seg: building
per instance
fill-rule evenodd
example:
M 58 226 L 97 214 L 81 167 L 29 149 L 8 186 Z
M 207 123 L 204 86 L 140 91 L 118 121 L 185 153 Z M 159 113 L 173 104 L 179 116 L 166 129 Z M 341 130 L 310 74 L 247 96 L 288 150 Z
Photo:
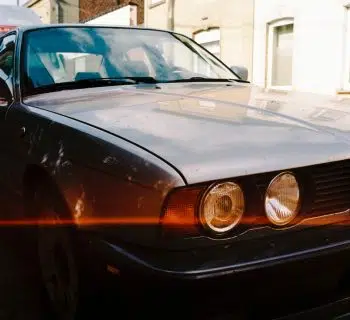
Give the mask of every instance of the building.
M 132 26 L 142 25 L 144 21 L 144 0 L 132 0 L 134 1 L 126 0 L 80 0 L 80 10 L 79 21 L 84 23 L 93 24 L 95 23 L 98 24 Z
M 128 0 L 30 0 L 24 4 L 25 7 L 30 8 L 38 14 L 44 23 L 72 23 L 83 22 L 120 25 L 143 25 L 144 0 L 136 0 L 132 1 Z
M 75 23 L 79 21 L 79 0 L 28 0 L 23 6 L 31 9 L 41 18 L 42 22 L 46 24 L 55 23 Z
M 255 0 L 253 73 L 252 82 L 260 86 L 280 90 L 293 90 L 334 95 L 350 91 L 350 0 L 292 0 Z
M 254 0 L 162 0 L 145 0 L 145 26 L 163 29 L 172 29 L 177 32 L 184 34 L 192 38 L 217 56 L 229 66 L 236 65 L 243 66 L 249 69 L 249 80 L 252 71 L 253 45 Z

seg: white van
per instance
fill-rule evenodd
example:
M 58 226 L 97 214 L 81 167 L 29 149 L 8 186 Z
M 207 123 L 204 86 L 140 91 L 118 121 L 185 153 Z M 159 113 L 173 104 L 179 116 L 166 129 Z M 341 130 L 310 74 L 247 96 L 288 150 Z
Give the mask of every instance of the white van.
M 0 5 L 0 36 L 5 33 L 17 27 L 17 26 L 30 25 L 43 24 L 40 18 L 32 9 L 24 7 L 19 6 L 7 5 Z

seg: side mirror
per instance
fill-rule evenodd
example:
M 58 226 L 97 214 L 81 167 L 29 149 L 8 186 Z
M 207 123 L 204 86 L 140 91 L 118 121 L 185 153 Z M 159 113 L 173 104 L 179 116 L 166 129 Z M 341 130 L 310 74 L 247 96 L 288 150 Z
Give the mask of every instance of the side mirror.
M 247 81 L 248 77 L 248 69 L 244 67 L 240 66 L 232 66 L 231 69 L 235 74 L 239 76 L 241 80 Z
M 13 99 L 12 98 L 12 94 L 6 82 L 1 78 L 0 79 L 0 106 L 6 106 L 10 105 Z

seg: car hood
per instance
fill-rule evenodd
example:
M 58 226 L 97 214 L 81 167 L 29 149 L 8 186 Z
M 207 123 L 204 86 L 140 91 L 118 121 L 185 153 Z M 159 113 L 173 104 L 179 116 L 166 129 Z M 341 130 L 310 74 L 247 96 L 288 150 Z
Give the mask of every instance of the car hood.
M 119 136 L 147 149 L 175 166 L 181 172 L 188 183 L 193 183 L 231 177 L 304 166 L 350 158 L 350 119 L 349 100 L 304 93 L 267 91 L 260 88 L 245 84 L 205 83 L 147 85 L 95 88 L 58 92 L 33 96 L 23 101 L 29 106 L 55 112 L 105 130 Z

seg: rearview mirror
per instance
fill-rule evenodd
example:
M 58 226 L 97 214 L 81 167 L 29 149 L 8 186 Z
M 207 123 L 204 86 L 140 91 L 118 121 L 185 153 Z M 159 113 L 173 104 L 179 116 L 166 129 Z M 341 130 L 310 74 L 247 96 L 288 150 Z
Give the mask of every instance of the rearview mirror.
M 12 100 L 12 94 L 8 86 L 4 80 L 0 78 L 0 106 L 7 106 L 11 104 Z
M 240 77 L 240 79 L 245 80 L 243 81 L 247 81 L 248 77 L 248 69 L 242 66 L 232 66 L 231 69 L 236 75 Z

